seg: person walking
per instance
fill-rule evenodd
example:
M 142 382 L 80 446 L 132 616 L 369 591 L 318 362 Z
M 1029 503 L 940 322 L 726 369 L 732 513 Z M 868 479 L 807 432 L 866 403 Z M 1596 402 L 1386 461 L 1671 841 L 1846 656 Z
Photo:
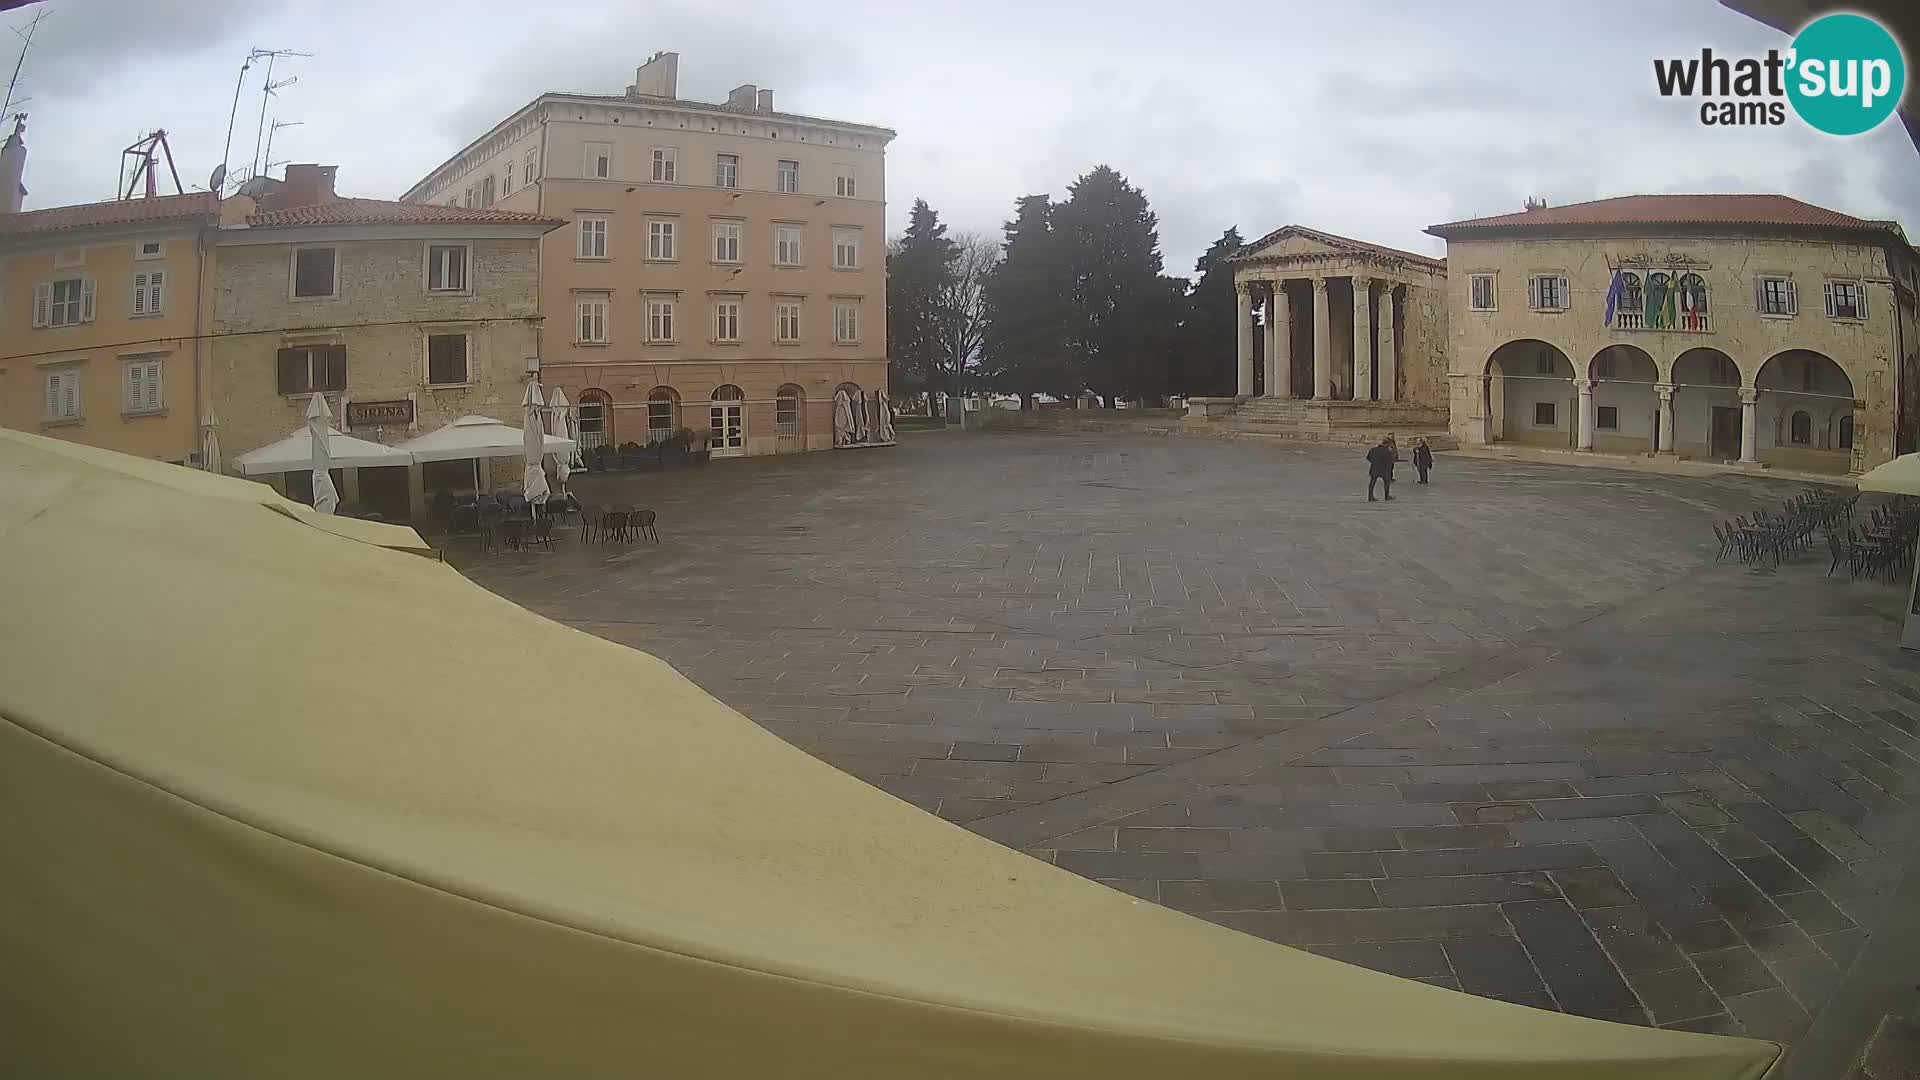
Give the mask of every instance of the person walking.
M 1417 484 L 1429 484 L 1428 474 L 1433 466 L 1433 454 L 1425 438 L 1418 438 L 1412 456 L 1412 462 L 1418 474 Z
M 1367 501 L 1375 501 L 1374 490 L 1376 481 L 1383 483 L 1385 501 L 1392 501 L 1391 488 L 1393 480 L 1393 469 L 1397 456 L 1389 438 L 1383 438 L 1379 444 L 1369 450 L 1366 455 L 1369 466 L 1367 493 Z

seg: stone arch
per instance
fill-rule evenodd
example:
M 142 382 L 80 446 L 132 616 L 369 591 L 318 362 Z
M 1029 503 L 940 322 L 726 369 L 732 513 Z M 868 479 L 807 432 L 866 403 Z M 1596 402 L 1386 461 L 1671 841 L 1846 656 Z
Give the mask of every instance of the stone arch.
M 1591 383 L 1592 415 L 1592 448 L 1598 452 L 1643 453 L 1657 448 L 1660 402 L 1654 387 L 1663 381 L 1659 364 L 1651 354 L 1635 345 L 1615 343 L 1600 348 L 1585 365 Z
M 1664 448 L 1685 457 L 1707 460 L 1737 460 L 1741 453 L 1741 436 L 1745 421 L 1741 392 L 1747 379 L 1740 365 L 1724 350 L 1705 346 L 1686 349 L 1676 356 L 1669 367 L 1668 381 L 1673 387 L 1670 400 L 1672 445 Z
M 806 396 L 803 388 L 796 384 L 789 383 L 781 386 L 776 390 L 775 405 L 775 424 L 776 436 L 802 441 L 806 434 Z
M 680 397 L 673 387 L 666 385 L 652 387 L 647 396 L 647 427 L 650 442 L 663 441 L 682 426 Z
M 582 389 L 575 404 L 577 425 L 579 429 L 579 447 L 583 450 L 604 446 L 616 446 L 614 412 L 610 395 L 603 389 L 595 387 Z
M 1846 370 L 1829 356 L 1815 350 L 1789 349 L 1770 356 L 1760 367 L 1754 378 L 1755 400 L 1756 459 L 1780 467 L 1825 472 L 1847 472 L 1851 465 L 1852 447 L 1842 447 L 1842 421 L 1847 421 L 1847 434 L 1854 435 L 1856 390 Z
M 1484 414 L 1488 423 L 1487 441 L 1561 447 L 1573 445 L 1576 423 L 1575 366 L 1565 351 L 1550 343 L 1533 338 L 1505 342 L 1490 353 L 1484 366 L 1485 384 Z

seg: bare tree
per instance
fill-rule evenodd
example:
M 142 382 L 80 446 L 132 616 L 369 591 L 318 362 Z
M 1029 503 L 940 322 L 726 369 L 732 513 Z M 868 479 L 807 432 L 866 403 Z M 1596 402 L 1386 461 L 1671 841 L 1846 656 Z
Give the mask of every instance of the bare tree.
M 998 238 L 975 231 L 964 231 L 951 236 L 958 252 L 949 277 L 940 291 L 938 301 L 942 332 L 941 368 L 948 393 L 961 393 L 968 370 L 979 363 L 986 330 L 985 282 L 988 275 L 1001 258 L 1002 248 Z

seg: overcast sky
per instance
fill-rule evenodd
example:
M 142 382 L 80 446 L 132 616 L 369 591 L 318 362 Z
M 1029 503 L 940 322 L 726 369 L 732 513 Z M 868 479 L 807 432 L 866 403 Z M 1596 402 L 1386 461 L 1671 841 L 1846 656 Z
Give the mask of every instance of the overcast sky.
M 26 66 L 30 208 L 111 197 L 122 148 L 147 129 L 168 128 L 184 182 L 203 186 L 221 154 L 238 68 L 251 45 L 312 52 L 277 69 L 299 81 L 281 91 L 269 116 L 303 123 L 279 132 L 274 159 L 338 163 L 343 194 L 394 198 L 446 157 L 543 90 L 621 93 L 646 55 L 663 48 L 681 53 L 681 96 L 715 100 L 743 81 L 775 89 L 780 109 L 889 126 L 900 133 L 888 152 L 890 220 L 897 231 L 914 197 L 925 197 L 953 227 L 996 231 L 1020 194 L 1054 193 L 1097 163 L 1112 164 L 1144 189 L 1159 215 L 1168 271 L 1186 275 L 1200 252 L 1229 224 L 1250 239 L 1288 222 L 1440 255 L 1445 246 L 1419 230 L 1438 221 L 1517 210 L 1530 194 L 1556 204 L 1629 192 L 1778 191 L 1862 216 L 1895 218 L 1920 239 L 1920 157 L 1895 119 L 1866 136 L 1833 139 L 1803 127 L 1703 128 L 1694 106 L 1654 94 L 1651 59 L 1699 52 L 1758 54 L 1786 37 L 1706 0 L 1617 0 L 1604 4 L 1425 2 L 1297 3 L 980 0 L 841 0 L 835 4 L 590 0 L 553 4 L 472 0 L 437 14 L 363 0 L 51 0 L 3 16 L 10 26 L 48 12 Z M 252 157 L 260 102 L 257 78 L 242 99 L 232 158 L 242 166 Z

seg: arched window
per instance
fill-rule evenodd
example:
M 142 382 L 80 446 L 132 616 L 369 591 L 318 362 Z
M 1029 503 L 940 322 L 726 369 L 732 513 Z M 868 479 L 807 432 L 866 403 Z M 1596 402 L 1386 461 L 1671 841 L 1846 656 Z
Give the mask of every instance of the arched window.
M 679 400 L 677 394 L 671 387 L 659 386 L 650 391 L 647 398 L 648 436 L 650 443 L 664 441 L 681 426 L 679 422 Z
M 798 437 L 804 434 L 803 415 L 804 394 L 798 385 L 788 384 L 779 388 L 776 397 L 776 434 L 785 437 Z
M 746 414 L 743 391 L 737 385 L 725 384 L 713 390 L 711 397 L 709 449 L 717 456 L 732 456 L 744 453 L 744 434 Z
M 1681 329 L 1703 333 L 1708 327 L 1708 300 L 1706 283 L 1698 273 L 1687 273 L 1680 277 L 1677 284 L 1679 325 Z
M 1652 272 L 1647 275 L 1644 306 L 1645 325 L 1654 328 L 1665 328 L 1665 307 L 1672 284 L 1671 276 L 1663 272 Z
M 1838 448 L 1850 450 L 1853 446 L 1855 425 L 1854 417 L 1849 414 L 1840 419 L 1838 427 Z
M 579 438 L 579 446 L 582 450 L 611 445 L 613 429 L 609 395 L 605 391 L 595 388 L 589 388 L 581 391 L 577 405 L 577 418 Z
M 1804 410 L 1793 412 L 1790 421 L 1790 441 L 1796 445 L 1809 445 L 1811 441 L 1811 417 L 1809 413 Z
M 744 393 L 737 385 L 725 384 L 713 390 L 712 401 L 744 401 Z
M 491 206 L 495 200 L 495 179 L 490 175 L 482 180 L 481 195 L 481 207 Z
M 1621 275 L 1622 290 L 1618 309 L 1638 313 L 1644 310 L 1645 300 L 1641 277 L 1636 273 L 1628 272 Z

